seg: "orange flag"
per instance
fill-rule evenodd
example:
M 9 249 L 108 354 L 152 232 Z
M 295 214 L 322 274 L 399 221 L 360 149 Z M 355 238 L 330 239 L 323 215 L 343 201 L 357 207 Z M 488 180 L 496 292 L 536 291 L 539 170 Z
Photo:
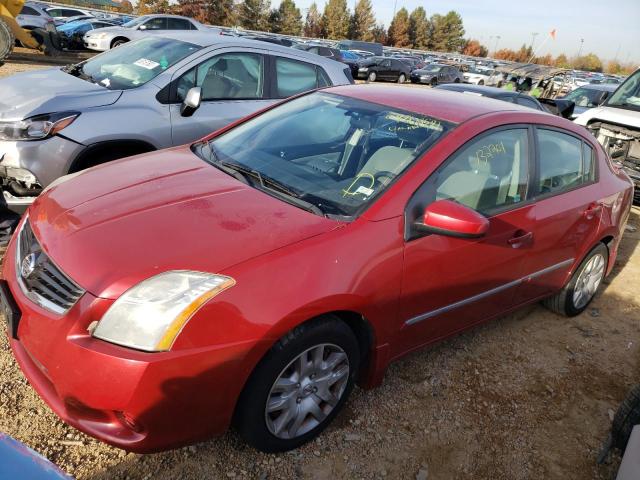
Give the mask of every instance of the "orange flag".
M 556 29 L 553 29 L 550 33 L 551 38 L 554 40 L 556 39 Z

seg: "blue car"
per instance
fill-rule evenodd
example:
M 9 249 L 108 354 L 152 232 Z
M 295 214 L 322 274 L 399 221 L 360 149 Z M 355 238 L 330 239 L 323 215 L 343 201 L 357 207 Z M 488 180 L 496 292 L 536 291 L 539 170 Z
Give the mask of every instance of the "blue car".
M 86 33 L 95 29 L 114 26 L 116 24 L 100 19 L 82 19 L 69 22 L 57 27 L 58 32 L 60 37 L 61 47 L 68 50 L 85 49 L 83 38 Z
M 65 474 L 56 466 L 38 453 L 16 440 L 6 434 L 0 433 L 0 479 L 19 479 L 42 480 L 71 480 L 71 478 Z

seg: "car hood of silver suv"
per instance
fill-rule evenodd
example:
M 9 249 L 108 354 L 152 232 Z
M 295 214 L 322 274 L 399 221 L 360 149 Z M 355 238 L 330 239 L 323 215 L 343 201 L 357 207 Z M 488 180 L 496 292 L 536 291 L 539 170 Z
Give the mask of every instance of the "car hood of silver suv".
M 78 111 L 88 108 L 104 106 L 115 103 L 122 94 L 118 89 L 114 91 L 66 73 L 59 68 L 47 69 L 21 73 L 0 80 L 0 121 L 21 120 L 35 115 L 66 111 Z

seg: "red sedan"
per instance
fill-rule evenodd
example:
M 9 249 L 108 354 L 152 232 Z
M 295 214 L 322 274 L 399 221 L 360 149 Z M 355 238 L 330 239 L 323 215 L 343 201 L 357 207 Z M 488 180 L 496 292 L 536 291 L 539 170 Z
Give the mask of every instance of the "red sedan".
M 586 308 L 614 262 L 631 203 L 632 185 L 584 128 L 548 114 L 494 100 L 442 91 L 364 85 L 332 88 L 300 96 L 222 130 L 192 145 L 126 159 L 60 179 L 39 197 L 22 221 L 5 255 L 1 300 L 8 320 L 13 352 L 30 383 L 63 420 L 94 437 L 127 450 L 150 453 L 222 434 L 232 423 L 249 443 L 264 452 L 292 449 L 317 436 L 342 408 L 356 381 L 367 388 L 379 384 L 389 363 L 407 353 L 539 299 L 558 314 L 577 315 Z

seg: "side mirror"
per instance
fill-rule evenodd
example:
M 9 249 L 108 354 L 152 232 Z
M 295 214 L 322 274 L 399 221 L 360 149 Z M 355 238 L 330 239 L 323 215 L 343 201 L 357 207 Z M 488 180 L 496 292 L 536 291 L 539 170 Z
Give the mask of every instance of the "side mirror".
M 422 220 L 413 224 L 417 232 L 437 234 L 461 238 L 477 238 L 481 237 L 488 231 L 489 225 L 488 219 L 474 210 L 459 203 L 449 200 L 438 200 L 429 205 L 425 210 Z
M 573 115 L 574 110 L 575 106 L 575 102 L 569 100 L 557 99 L 542 98 L 538 98 L 539 102 L 542 103 L 549 112 L 567 119 L 571 119 Z
M 202 91 L 201 87 L 191 87 L 188 91 L 184 100 L 181 106 L 180 112 L 181 116 L 186 117 L 192 116 L 194 112 L 198 109 L 201 103 L 202 95 Z

